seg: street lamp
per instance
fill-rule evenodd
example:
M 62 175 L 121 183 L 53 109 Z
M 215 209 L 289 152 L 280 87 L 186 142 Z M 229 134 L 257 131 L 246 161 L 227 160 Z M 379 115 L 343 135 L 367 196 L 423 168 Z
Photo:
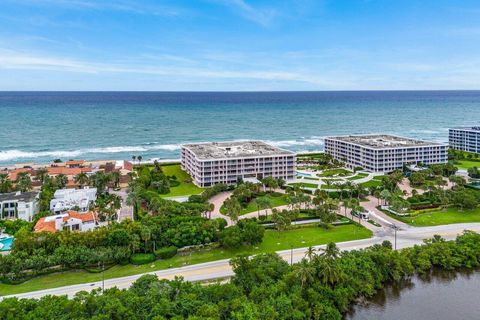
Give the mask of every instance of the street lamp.
M 291 251 L 290 264 L 292 267 L 293 263 L 293 246 L 291 246 Z
M 396 224 L 392 224 L 392 228 L 394 229 L 394 250 L 397 250 L 397 231 L 399 228 Z

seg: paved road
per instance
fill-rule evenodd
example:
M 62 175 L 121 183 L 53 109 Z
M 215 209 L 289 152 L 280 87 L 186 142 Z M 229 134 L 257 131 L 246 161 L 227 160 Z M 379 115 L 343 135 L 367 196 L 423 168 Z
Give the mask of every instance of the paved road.
M 228 259 L 217 261 L 147 273 L 148 274 L 154 274 L 163 279 L 172 279 L 176 276 L 182 276 L 185 280 L 192 281 L 201 281 L 224 278 L 233 275 Z M 409 247 L 417 244 L 421 244 L 423 239 L 430 238 L 434 235 L 438 234 L 447 239 L 453 239 L 465 230 L 469 230 L 480 232 L 480 223 L 472 223 L 470 224 L 457 224 L 432 227 L 414 228 L 410 228 L 403 230 L 397 232 L 397 248 Z M 102 282 L 95 282 L 43 290 L 15 295 L 11 295 L 21 298 L 39 298 L 46 295 L 67 295 L 72 298 L 76 293 L 84 290 L 89 291 L 93 289 L 102 287 Z M 343 250 L 351 250 L 364 248 L 374 244 L 378 244 L 385 240 L 389 240 L 394 244 L 393 230 L 384 227 L 382 231 L 378 231 L 374 237 L 369 239 L 360 240 L 338 243 L 339 248 Z M 143 274 L 105 280 L 105 288 L 117 287 L 120 288 L 127 288 Z M 301 248 L 297 249 L 276 252 L 288 262 L 293 261 L 294 263 L 301 260 L 305 255 L 306 248 Z M 321 248 L 325 246 L 317 246 L 317 248 Z

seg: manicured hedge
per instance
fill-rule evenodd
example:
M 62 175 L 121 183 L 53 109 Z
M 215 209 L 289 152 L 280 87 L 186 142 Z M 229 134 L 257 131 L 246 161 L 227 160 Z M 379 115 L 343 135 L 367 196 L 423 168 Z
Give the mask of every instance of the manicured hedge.
M 161 248 L 155 251 L 155 256 L 158 258 L 163 259 L 167 259 L 172 257 L 176 255 L 178 250 L 177 247 L 173 246 L 171 246 L 167 247 Z
M 148 253 L 136 253 L 131 256 L 131 260 L 130 258 L 132 264 L 139 265 L 150 263 L 152 262 L 156 259 L 154 254 Z

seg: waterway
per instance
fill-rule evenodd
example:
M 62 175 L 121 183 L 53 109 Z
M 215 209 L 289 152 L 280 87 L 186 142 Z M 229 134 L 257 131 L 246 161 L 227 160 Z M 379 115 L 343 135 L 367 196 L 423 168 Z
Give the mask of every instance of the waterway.
M 416 276 L 409 280 L 404 281 L 398 284 L 390 285 L 380 291 L 372 298 L 364 304 L 355 305 L 345 319 L 350 320 L 371 320 L 375 319 L 390 320 L 406 319 L 411 320 L 419 319 L 424 320 L 480 320 L 480 270 L 470 272 L 453 273 L 437 271 L 426 277 Z

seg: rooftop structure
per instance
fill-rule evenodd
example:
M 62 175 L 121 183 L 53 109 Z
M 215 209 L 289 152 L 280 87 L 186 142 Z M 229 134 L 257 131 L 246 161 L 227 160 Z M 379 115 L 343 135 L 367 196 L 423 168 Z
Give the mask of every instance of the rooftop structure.
M 269 145 L 260 141 L 235 141 L 233 142 L 217 142 L 193 144 L 187 144 L 182 146 L 182 168 L 190 174 L 194 183 L 201 187 L 207 187 L 218 183 L 231 184 L 235 183 L 240 179 L 246 180 L 259 179 L 270 176 L 274 178 L 280 178 L 286 181 L 294 179 L 295 175 L 295 169 L 296 157 L 295 153 Z
M 447 145 L 445 144 L 389 135 L 378 134 L 376 135 L 364 135 L 350 136 L 328 137 L 325 140 L 325 152 L 332 155 L 336 159 L 345 163 L 346 166 L 353 169 L 359 167 L 372 172 L 390 172 L 398 169 L 402 169 L 404 165 L 423 163 L 424 164 L 445 163 L 447 160 Z
M 350 143 L 369 148 L 380 149 L 390 148 L 405 147 L 426 146 L 437 145 L 441 145 L 440 143 L 430 142 L 408 138 L 390 135 L 380 134 L 374 135 L 352 135 L 348 136 L 328 137 L 328 139 L 333 140 L 338 140 Z
M 75 208 L 78 208 L 82 211 L 87 211 L 90 205 L 96 201 L 97 188 L 86 188 L 84 189 L 60 189 L 54 192 L 54 198 L 50 203 L 50 210 L 55 213 L 61 213 L 61 212 Z
M 195 154 L 198 159 L 206 160 L 209 159 L 220 159 L 241 158 L 253 156 L 289 155 L 294 155 L 293 152 L 272 146 L 260 141 L 234 141 L 232 142 L 216 142 L 192 144 L 187 144 L 182 146 L 183 148 L 188 149 Z
M 69 211 L 62 214 L 44 217 L 40 218 L 34 227 L 34 232 L 54 232 L 64 230 L 78 231 L 82 232 L 94 229 L 97 224 L 97 220 L 96 213 L 90 212 L 80 213 L 76 211 Z

